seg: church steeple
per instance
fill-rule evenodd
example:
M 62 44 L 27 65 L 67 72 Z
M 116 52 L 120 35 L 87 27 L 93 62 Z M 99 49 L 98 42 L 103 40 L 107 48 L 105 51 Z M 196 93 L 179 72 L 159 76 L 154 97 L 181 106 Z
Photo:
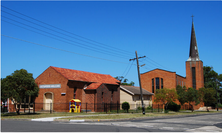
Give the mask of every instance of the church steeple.
M 193 17 L 194 17 L 192 14 L 191 18 L 192 16 L 192 26 L 191 33 L 190 48 L 189 59 L 186 61 L 199 61 L 200 59 L 199 58 L 199 54 L 197 44 L 195 33 L 194 26 Z

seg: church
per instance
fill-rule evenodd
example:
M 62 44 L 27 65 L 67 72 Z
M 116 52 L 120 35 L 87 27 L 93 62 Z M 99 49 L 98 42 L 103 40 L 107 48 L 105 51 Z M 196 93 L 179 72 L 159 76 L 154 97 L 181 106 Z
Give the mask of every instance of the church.
M 199 55 L 196 38 L 193 19 L 192 22 L 191 35 L 190 44 L 189 59 L 185 62 L 186 68 L 186 77 L 181 76 L 173 72 L 161 69 L 155 69 L 141 74 L 141 84 L 144 89 L 155 94 L 155 93 L 157 89 L 167 88 L 171 89 L 176 88 L 177 85 L 184 86 L 188 87 L 187 88 L 191 87 L 198 90 L 200 88 L 204 87 L 204 83 L 203 66 L 203 61 L 200 60 Z M 198 109 L 203 104 L 198 104 L 200 105 L 195 106 L 194 109 Z M 154 100 L 155 95 L 154 95 L 152 99 Z

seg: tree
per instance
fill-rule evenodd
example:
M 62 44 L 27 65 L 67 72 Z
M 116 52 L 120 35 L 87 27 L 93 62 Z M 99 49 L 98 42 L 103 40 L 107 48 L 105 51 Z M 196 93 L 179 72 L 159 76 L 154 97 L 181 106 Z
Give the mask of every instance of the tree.
M 221 104 L 222 100 L 221 102 L 222 95 L 222 74 L 219 74 L 213 70 L 213 67 L 205 66 L 203 67 L 204 73 L 204 87 L 207 88 L 212 88 L 216 89 L 217 93 L 216 91 L 215 98 L 216 96 Z M 216 104 L 212 105 L 215 106 L 215 105 Z
M 6 80 L 8 79 L 2 79 L 1 77 L 1 101 L 5 102 L 9 96 L 9 93 L 8 88 L 2 86 L 6 86 L 7 84 L 6 85 L 7 81 Z
M 205 66 L 203 67 L 204 75 L 204 87 L 207 88 L 216 88 L 216 79 L 218 79 L 218 73 L 213 70 L 213 67 Z
M 202 99 L 204 103 L 207 108 L 208 113 L 209 111 L 208 106 L 210 106 L 214 103 L 216 102 L 215 93 L 216 95 L 216 90 L 212 88 L 200 88 L 199 90 L 201 94 L 202 92 L 202 97 L 203 95 Z
M 24 69 L 20 69 L 22 70 L 17 70 L 13 73 L 2 80 L 1 86 L 2 90 L 4 90 L 2 95 L 6 96 L 11 99 L 14 103 L 14 104 L 17 114 L 19 114 L 21 102 L 22 103 L 26 97 L 27 96 L 34 97 L 34 98 L 38 96 L 39 89 L 31 73 L 29 73 Z M 17 108 L 16 110 L 16 105 L 18 105 Z
M 194 102 L 196 106 L 197 105 L 199 104 L 201 100 L 201 96 L 199 92 L 198 94 L 198 90 L 192 88 L 188 88 L 187 93 L 187 100 L 188 104 L 192 107 L 192 113 L 194 111 L 193 104 Z
M 178 96 L 175 89 L 170 89 L 164 88 L 162 89 L 158 89 L 155 94 L 155 98 L 154 100 L 155 102 L 159 102 L 163 104 L 164 105 L 165 105 L 166 110 L 168 105 L 168 104 L 172 102 L 176 101 L 176 100 Z
M 114 77 L 121 82 L 121 86 L 122 85 L 134 86 L 135 83 L 132 81 L 130 83 L 126 83 L 128 82 L 128 79 L 124 79 L 124 77 L 122 76 L 116 76 L 118 77 Z M 123 82 L 122 83 L 122 81 L 123 81 Z
M 123 110 L 127 110 L 127 114 L 130 107 L 129 103 L 127 102 L 123 102 L 122 104 L 122 108 Z
M 179 85 L 176 87 L 176 90 L 178 95 L 178 99 L 181 105 L 182 105 L 187 102 L 187 96 L 186 87 L 185 86 L 183 87 Z

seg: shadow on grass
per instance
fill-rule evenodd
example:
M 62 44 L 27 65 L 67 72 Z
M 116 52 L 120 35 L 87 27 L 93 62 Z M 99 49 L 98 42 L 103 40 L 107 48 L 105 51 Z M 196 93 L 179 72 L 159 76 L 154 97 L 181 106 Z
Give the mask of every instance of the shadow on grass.
M 1 112 L 1 115 L 2 117 L 7 116 L 20 116 L 33 115 L 40 115 L 42 113 L 21 113 L 18 115 L 19 114 L 12 112 L 14 113 L 8 113 L 2 114 Z

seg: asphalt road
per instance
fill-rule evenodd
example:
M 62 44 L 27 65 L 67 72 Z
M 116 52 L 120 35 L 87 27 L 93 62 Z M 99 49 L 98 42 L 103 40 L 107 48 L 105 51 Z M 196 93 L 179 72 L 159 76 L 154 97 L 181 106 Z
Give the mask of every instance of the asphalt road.
M 37 122 L 33 121 L 3 120 L 1 122 L 1 131 L 4 132 L 214 132 L 214 131 L 218 132 L 222 132 L 222 113 L 218 113 L 220 114 L 216 114 L 198 115 L 185 117 L 183 116 L 171 118 L 157 118 L 137 120 L 125 121 L 121 121 L 99 122 L 85 122 L 81 123 L 63 122 Z

